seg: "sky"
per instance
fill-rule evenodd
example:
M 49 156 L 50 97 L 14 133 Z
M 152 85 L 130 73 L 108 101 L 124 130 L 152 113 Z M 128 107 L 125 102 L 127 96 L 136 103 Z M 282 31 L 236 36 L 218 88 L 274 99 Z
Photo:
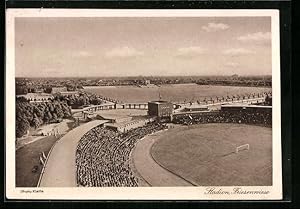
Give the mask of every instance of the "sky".
M 39 18 L 17 17 L 15 24 L 15 57 L 16 77 L 91 77 L 96 76 L 100 77 L 111 76 L 182 76 L 231 75 L 235 74 L 242 75 L 271 75 L 272 70 L 271 53 L 271 17 L 137 17 L 92 17 L 79 18 L 77 17 Z

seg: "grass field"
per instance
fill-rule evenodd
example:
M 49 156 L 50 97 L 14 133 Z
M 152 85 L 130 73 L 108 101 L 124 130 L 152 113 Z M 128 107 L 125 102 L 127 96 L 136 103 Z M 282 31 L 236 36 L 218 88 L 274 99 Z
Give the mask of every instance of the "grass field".
M 16 151 L 16 186 L 19 187 L 33 187 L 37 186 L 38 180 L 42 169 L 42 165 L 39 162 L 40 153 L 43 152 L 47 155 L 50 149 L 57 139 L 53 136 L 49 136 L 42 139 L 36 141 L 21 148 Z M 34 166 L 38 166 L 38 169 L 36 173 L 33 173 L 32 170 Z
M 151 154 L 155 161 L 167 169 L 200 186 L 263 186 L 272 185 L 272 141 L 271 128 L 256 126 L 237 124 L 202 124 L 171 129 L 164 134 L 151 148 Z M 245 150 L 238 153 L 234 153 L 237 146 L 244 144 L 250 144 L 250 150 Z

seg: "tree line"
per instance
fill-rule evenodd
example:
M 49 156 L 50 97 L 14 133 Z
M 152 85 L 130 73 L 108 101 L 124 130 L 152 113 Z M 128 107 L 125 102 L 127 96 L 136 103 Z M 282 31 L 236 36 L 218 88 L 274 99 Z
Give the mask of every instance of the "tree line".
M 62 119 L 71 117 L 71 109 L 81 108 L 84 106 L 92 104 L 93 105 L 98 105 L 103 103 L 103 101 L 99 95 L 82 92 L 78 94 L 66 95 L 62 95 L 58 94 L 53 97 L 55 98 L 45 103 L 42 102 L 38 103 L 31 103 L 27 101 L 24 97 L 18 97 L 16 100 L 16 136 L 20 137 L 26 134 L 30 127 L 37 128 L 44 124 L 58 122 Z
M 202 85 L 216 85 L 233 86 L 239 86 L 256 87 L 271 87 L 272 85 L 272 81 L 270 80 L 200 80 L 195 84 Z
M 28 85 L 24 82 L 22 82 L 18 81 L 20 82 L 16 84 L 16 95 L 21 95 L 29 93 L 35 93 L 39 92 L 48 93 L 52 93 L 52 88 L 57 86 L 53 86 L 37 83 L 39 84 L 34 85 L 30 84 L 31 85 Z M 63 85 L 66 87 L 67 91 L 71 91 L 82 90 L 83 88 L 81 84 L 65 84 L 67 85 Z M 58 87 L 60 87 L 59 85 Z
M 56 101 L 65 102 L 73 109 L 82 108 L 83 106 L 90 105 L 99 105 L 103 103 L 103 101 L 99 95 L 87 93 L 85 92 L 80 92 L 79 94 L 65 95 L 61 95 L 59 94 L 55 95 L 54 100 Z
M 68 118 L 71 117 L 71 109 L 66 102 L 62 102 L 56 101 L 44 103 L 30 103 L 21 98 L 16 100 L 16 137 L 20 137 L 26 134 L 30 127 L 37 128 L 41 125 L 60 121 L 64 118 Z

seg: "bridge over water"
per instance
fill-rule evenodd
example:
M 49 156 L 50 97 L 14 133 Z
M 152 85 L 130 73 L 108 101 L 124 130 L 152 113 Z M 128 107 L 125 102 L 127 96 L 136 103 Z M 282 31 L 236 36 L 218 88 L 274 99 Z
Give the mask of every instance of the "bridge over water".
M 174 108 L 175 112 L 181 112 L 184 108 L 193 106 L 194 107 L 206 107 L 210 110 L 220 109 L 221 105 L 230 104 L 257 104 L 265 102 L 266 96 L 271 94 L 265 93 L 263 94 L 250 94 L 246 96 L 241 96 L 223 97 L 219 97 L 206 99 L 206 98 L 202 101 L 192 102 L 174 103 Z M 148 110 L 148 103 L 142 102 L 122 103 L 112 102 L 107 100 L 105 104 L 95 105 L 78 110 L 74 110 L 72 114 L 81 113 L 84 118 L 93 113 L 99 111 L 103 110 L 118 109 L 135 109 Z
M 210 101 L 203 104 L 204 103 L 198 104 L 185 103 L 183 104 L 177 104 L 177 108 L 178 107 L 175 111 L 175 112 L 179 112 L 186 108 L 192 107 L 196 108 L 197 107 L 206 107 L 210 110 L 214 110 L 222 108 L 221 107 L 221 105 L 236 104 L 259 104 L 265 102 L 265 97 L 257 97 L 257 98 L 239 99 L 228 100 L 214 101 Z

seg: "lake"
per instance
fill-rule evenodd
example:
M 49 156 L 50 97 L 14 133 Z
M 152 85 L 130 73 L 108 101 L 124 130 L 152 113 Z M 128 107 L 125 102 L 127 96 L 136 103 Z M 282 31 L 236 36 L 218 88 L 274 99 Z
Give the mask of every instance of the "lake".
M 165 100 L 174 102 L 193 101 L 201 100 L 205 98 L 225 96 L 249 94 L 250 93 L 255 93 L 270 92 L 272 88 L 252 87 L 228 86 L 196 85 L 198 84 L 175 84 L 173 85 L 165 85 L 152 87 L 148 87 L 126 86 L 85 86 L 84 89 L 87 92 L 93 93 L 114 99 L 124 102 L 147 102 L 153 100 L 158 100 L 160 94 L 162 100 Z

